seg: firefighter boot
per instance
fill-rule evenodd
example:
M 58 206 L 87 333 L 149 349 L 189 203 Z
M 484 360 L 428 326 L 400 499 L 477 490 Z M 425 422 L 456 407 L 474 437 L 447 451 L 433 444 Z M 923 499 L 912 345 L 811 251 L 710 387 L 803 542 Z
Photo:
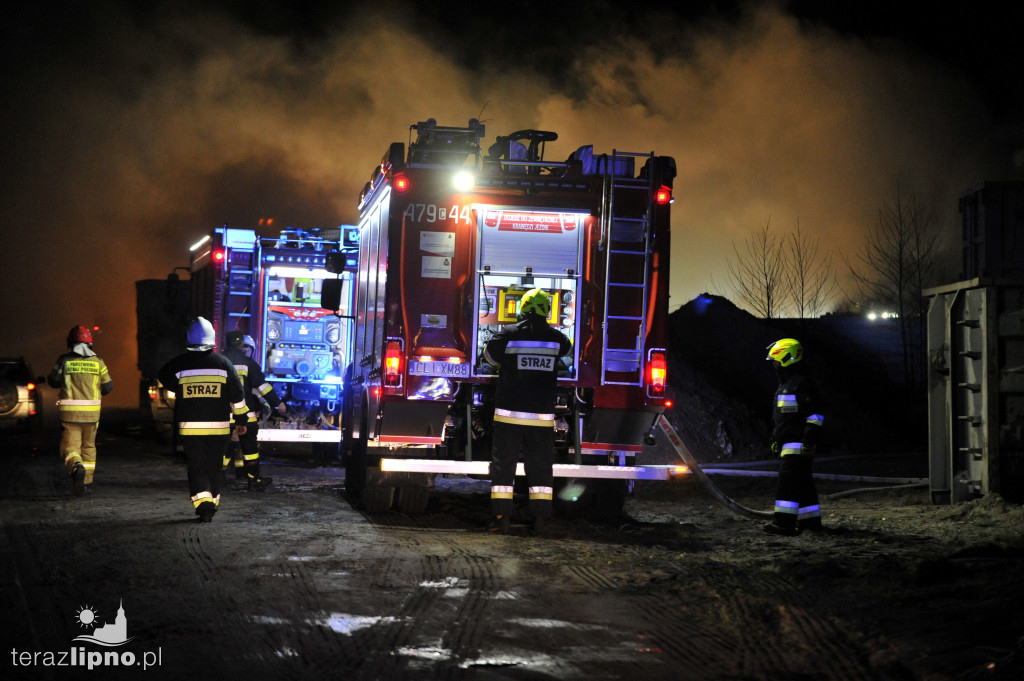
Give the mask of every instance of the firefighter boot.
M 252 491 L 263 492 L 267 490 L 272 484 L 272 477 L 264 477 L 258 478 L 253 476 L 249 476 L 248 481 L 248 489 Z
M 205 501 L 197 507 L 196 512 L 198 517 L 197 521 L 201 523 L 208 523 L 212 522 L 212 518 L 216 510 L 216 505 L 211 501 Z
M 502 515 L 497 515 L 492 518 L 487 528 L 488 532 L 507 534 L 510 532 L 510 517 L 507 513 Z
M 75 496 L 83 496 L 85 493 L 85 480 L 86 472 L 82 463 L 76 463 L 71 475 L 73 482 L 73 492 Z
M 805 520 L 801 520 L 798 524 L 798 529 L 801 533 L 806 532 L 819 533 L 825 530 L 820 517 L 816 517 Z

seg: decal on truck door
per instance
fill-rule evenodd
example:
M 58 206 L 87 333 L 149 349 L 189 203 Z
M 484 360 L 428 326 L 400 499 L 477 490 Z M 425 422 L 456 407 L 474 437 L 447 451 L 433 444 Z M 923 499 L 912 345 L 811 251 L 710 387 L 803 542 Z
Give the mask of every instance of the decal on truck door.
M 452 268 L 451 261 L 455 251 L 455 234 L 451 232 L 422 231 L 420 235 L 420 249 L 422 253 L 421 278 L 450 279 L 452 275 Z

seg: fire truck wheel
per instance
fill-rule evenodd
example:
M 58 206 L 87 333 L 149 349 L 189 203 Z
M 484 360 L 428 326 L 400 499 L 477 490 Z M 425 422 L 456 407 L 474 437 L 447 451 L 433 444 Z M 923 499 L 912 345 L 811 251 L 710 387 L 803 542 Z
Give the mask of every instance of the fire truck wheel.
M 400 487 L 397 493 L 397 510 L 402 513 L 417 514 L 425 512 L 429 503 L 430 493 L 430 488 L 414 487 Z
M 393 486 L 384 484 L 384 475 L 379 468 L 373 468 L 367 467 L 365 481 L 361 496 L 362 505 L 367 512 L 385 512 L 390 510 L 394 501 L 396 488 Z
M 345 475 L 345 493 L 353 503 L 360 501 L 366 484 L 366 447 L 365 440 L 353 439 L 351 448 L 346 456 Z

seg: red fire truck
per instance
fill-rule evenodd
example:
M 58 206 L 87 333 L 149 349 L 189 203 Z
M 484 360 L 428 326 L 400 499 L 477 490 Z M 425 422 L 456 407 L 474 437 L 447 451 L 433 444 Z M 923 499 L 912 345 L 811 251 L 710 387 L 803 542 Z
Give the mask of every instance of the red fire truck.
M 261 441 L 313 443 L 315 455 L 323 464 L 337 454 L 341 441 L 342 373 L 351 360 L 352 322 L 349 311 L 354 273 L 345 271 L 344 262 L 348 257 L 351 270 L 355 266 L 357 230 L 350 226 L 321 230 L 285 229 L 275 236 L 260 236 L 256 230 L 218 227 L 190 248 L 191 312 L 208 318 L 216 330 L 218 348 L 223 348 L 226 332 L 240 329 L 257 343 L 255 357 L 272 386 L 288 407 L 288 416 L 265 419 L 258 433 Z M 321 308 L 322 283 L 326 277 L 336 288 L 334 309 Z M 340 278 L 324 270 L 327 253 L 342 261 Z
M 465 127 L 443 127 L 432 119 L 410 126 L 409 144 L 392 143 L 360 196 L 358 277 L 355 286 L 353 355 L 345 385 L 346 487 L 370 510 L 422 511 L 438 472 L 487 476 L 495 373 L 483 357 L 485 344 L 502 326 L 516 321 L 518 299 L 529 289 L 540 286 L 555 301 L 549 321 L 573 342 L 573 351 L 559 371 L 556 413 L 556 506 L 620 509 L 632 479 L 668 477 L 665 468 L 632 465 L 665 406 L 670 202 L 675 169 L 674 158 L 649 153 L 597 152 L 585 145 L 560 162 L 544 158 L 545 144 L 558 138 L 555 132 L 525 129 L 500 138 L 483 154 L 480 145 L 486 128 L 474 119 Z

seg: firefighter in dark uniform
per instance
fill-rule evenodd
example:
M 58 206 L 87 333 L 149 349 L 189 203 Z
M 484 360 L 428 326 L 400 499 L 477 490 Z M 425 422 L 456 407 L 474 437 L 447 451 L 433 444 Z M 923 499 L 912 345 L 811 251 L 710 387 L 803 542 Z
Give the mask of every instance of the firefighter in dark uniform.
M 239 435 L 237 445 L 242 458 L 236 460 L 236 466 L 243 466 L 250 490 L 263 491 L 272 484 L 272 478 L 260 476 L 260 458 L 258 441 L 259 417 L 264 400 L 281 414 L 286 413 L 287 408 L 267 381 L 259 364 L 252 358 L 255 351 L 255 340 L 238 330 L 227 333 L 227 347 L 223 354 L 233 363 L 242 383 L 248 410 L 248 423 L 244 434 Z M 222 463 L 222 470 L 225 470 L 234 457 L 235 444 L 233 440 L 225 452 Z
M 215 332 L 209 321 L 199 316 L 190 324 L 187 334 L 187 352 L 172 359 L 160 369 L 157 377 L 167 389 L 175 393 L 175 421 L 186 458 L 191 500 L 200 522 L 210 522 L 220 503 L 221 461 L 232 430 L 232 415 L 239 435 L 245 433 L 248 412 L 241 382 L 231 361 L 213 350 L 216 344 Z
M 59 357 L 46 380 L 51 387 L 60 389 L 58 407 L 62 430 L 60 453 L 66 469 L 73 482 L 74 495 L 79 496 L 91 490 L 96 466 L 97 454 L 95 439 L 101 412 L 101 399 L 114 388 L 105 363 L 92 349 L 93 339 L 91 331 L 86 326 L 78 325 L 71 329 L 67 338 L 68 352 Z
M 764 531 L 774 534 L 792 536 L 804 531 L 820 531 L 822 527 L 818 497 L 812 475 L 812 462 L 821 434 L 824 419 L 815 385 L 803 369 L 803 348 L 796 339 L 784 338 L 769 346 L 767 360 L 772 362 L 779 378 L 779 385 L 775 394 L 773 418 L 774 425 L 770 442 L 772 451 L 781 457 L 773 519 L 763 527 Z
M 512 510 L 515 472 L 519 456 L 523 455 L 529 490 L 529 508 L 537 529 L 552 514 L 554 429 L 558 359 L 571 351 L 571 343 L 565 335 L 548 325 L 547 320 L 551 310 L 551 298 L 544 290 L 535 288 L 526 292 L 520 302 L 519 323 L 505 327 L 488 342 L 485 349 L 485 360 L 499 368 L 492 437 L 491 488 L 492 520 L 488 530 L 505 533 L 509 531 Z

